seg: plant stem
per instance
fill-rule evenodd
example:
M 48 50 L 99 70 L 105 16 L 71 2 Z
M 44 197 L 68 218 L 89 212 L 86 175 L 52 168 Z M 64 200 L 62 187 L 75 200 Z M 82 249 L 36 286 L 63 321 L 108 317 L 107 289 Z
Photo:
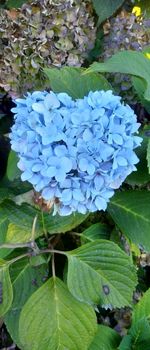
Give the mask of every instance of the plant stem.
M 12 264 L 19 260 L 25 258 L 23 257 L 28 257 L 32 255 L 28 253 L 24 253 L 26 254 L 23 254 L 9 261 L 6 262 L 11 265 Z
M 54 252 L 52 255 L 52 274 L 54 278 L 56 277 L 55 270 L 55 263 Z
M 34 241 L 35 239 L 35 230 L 38 216 L 36 215 L 33 221 L 32 229 L 31 236 L 31 241 Z
M 49 253 L 53 254 L 54 253 L 64 255 L 66 256 L 67 254 L 67 252 L 57 250 L 53 249 L 42 249 L 44 250 L 39 250 L 41 251 L 37 254 L 39 255 L 40 254 Z
M 9 248 L 13 249 L 20 248 L 31 248 L 31 250 L 33 246 L 33 242 L 28 242 L 24 243 L 13 243 L 15 244 L 11 243 L 5 243 L 0 245 L 0 249 L 6 248 L 10 249 Z

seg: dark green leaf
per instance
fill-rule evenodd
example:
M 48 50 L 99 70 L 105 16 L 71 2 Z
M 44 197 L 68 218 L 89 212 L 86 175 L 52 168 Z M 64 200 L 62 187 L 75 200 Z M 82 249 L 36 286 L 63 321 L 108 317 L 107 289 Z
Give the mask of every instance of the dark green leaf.
M 102 0 L 92 0 L 94 7 L 96 12 L 99 17 L 99 24 L 108 18 L 113 15 L 114 12 L 123 4 L 124 0 L 105 0 L 105 2 Z
M 6 2 L 8 8 L 18 8 L 22 6 L 23 4 L 28 2 L 28 0 L 7 0 L 7 4 Z
M 1 203 L 6 199 L 12 199 L 14 196 L 13 192 L 9 189 L 7 188 L 0 188 L 0 203 Z

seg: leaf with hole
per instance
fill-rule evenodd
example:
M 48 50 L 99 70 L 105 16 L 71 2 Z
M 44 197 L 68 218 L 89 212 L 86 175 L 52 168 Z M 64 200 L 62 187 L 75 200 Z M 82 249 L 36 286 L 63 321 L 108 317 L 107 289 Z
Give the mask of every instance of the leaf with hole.
M 19 332 L 22 348 L 26 350 L 39 350 L 39 343 L 40 345 L 40 350 L 55 350 L 60 349 L 77 350 L 81 349 L 86 350 L 90 344 L 97 330 L 96 317 L 94 310 L 91 306 L 81 303 L 75 299 L 73 297 L 69 292 L 65 284 L 59 279 L 55 277 L 50 279 L 29 298 L 22 310 L 19 325 Z
M 68 272 L 67 281 L 68 287 L 73 296 L 79 300 L 93 305 L 99 304 L 106 308 L 118 307 L 122 307 L 127 305 L 131 305 L 133 292 L 137 283 L 136 272 L 134 267 L 131 262 L 129 257 L 113 242 L 105 240 L 98 240 L 86 244 L 72 251 L 66 253 L 68 260 Z

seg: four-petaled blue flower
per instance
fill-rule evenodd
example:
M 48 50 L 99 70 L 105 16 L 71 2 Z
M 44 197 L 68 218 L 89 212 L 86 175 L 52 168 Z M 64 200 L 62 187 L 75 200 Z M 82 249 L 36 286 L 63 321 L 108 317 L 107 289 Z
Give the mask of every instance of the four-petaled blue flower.
M 140 125 L 137 121 L 136 116 L 130 107 L 120 102 L 121 97 L 112 95 L 112 91 L 99 91 L 91 92 L 82 99 L 74 100 L 65 93 L 41 92 L 37 91 L 32 94 L 28 93 L 25 99 L 16 99 L 16 107 L 11 110 L 15 113 L 15 121 L 10 136 L 12 149 L 17 152 L 20 159 L 18 165 L 22 172 L 22 181 L 28 180 L 33 186 L 36 191 L 40 192 L 44 200 L 56 202 L 54 213 L 58 212 L 61 215 L 68 215 L 76 211 L 84 214 L 88 211 L 93 212 L 99 210 L 105 210 L 110 197 L 112 197 L 115 189 L 119 188 L 122 183 L 131 172 L 136 170 L 135 164 L 139 162 L 134 149 L 140 145 L 142 139 L 133 134 L 137 132 Z

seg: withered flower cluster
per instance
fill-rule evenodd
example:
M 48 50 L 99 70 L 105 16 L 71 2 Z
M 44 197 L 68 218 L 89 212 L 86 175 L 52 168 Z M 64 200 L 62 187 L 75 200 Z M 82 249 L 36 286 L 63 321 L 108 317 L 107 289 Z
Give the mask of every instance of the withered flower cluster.
M 105 60 L 110 57 L 117 52 L 121 50 L 133 50 L 140 51 L 144 50 L 149 45 L 150 41 L 150 20 L 146 19 L 144 12 L 140 16 L 136 16 L 135 14 L 122 10 L 117 16 L 112 18 L 104 24 L 104 33 L 105 31 L 104 40 L 104 45 L 103 52 L 101 56 L 101 60 Z M 134 103 L 135 94 L 132 88 L 132 84 L 130 78 L 127 76 L 121 74 L 109 75 L 109 79 L 111 78 L 112 85 L 119 88 L 117 92 L 123 96 L 126 100 L 126 101 Z
M 27 91 L 46 88 L 46 81 L 43 73 L 42 68 L 46 66 L 55 66 L 59 67 L 64 65 L 77 66 L 81 66 L 89 51 L 94 45 L 96 29 L 90 8 L 87 2 L 80 0 L 35 0 L 23 5 L 21 9 L 8 11 L 4 10 L 0 10 L 0 69 L 1 73 L 0 80 L 0 87 L 9 92 L 12 96 L 16 94 L 20 95 Z

